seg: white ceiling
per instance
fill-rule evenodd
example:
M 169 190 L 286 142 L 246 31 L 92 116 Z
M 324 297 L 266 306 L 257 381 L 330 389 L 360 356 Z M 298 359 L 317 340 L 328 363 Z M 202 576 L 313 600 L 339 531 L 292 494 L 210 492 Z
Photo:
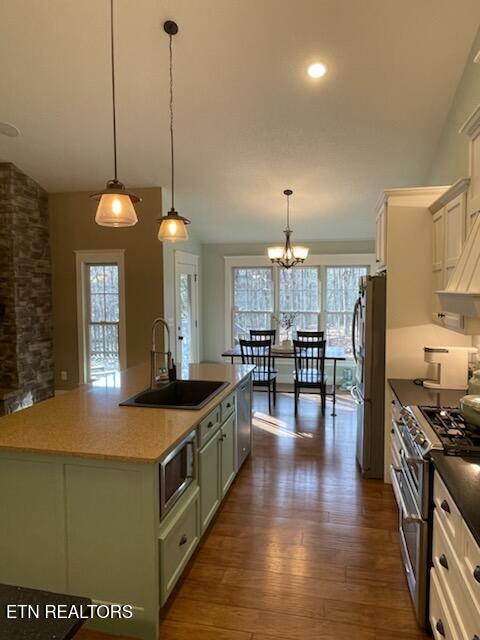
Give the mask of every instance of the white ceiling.
M 373 206 L 381 187 L 422 184 L 480 20 L 479 0 L 185 0 L 115 0 L 116 12 L 119 155 L 119 177 L 129 187 L 168 185 L 168 39 L 161 27 L 166 18 L 176 19 L 181 31 L 175 39 L 177 209 L 192 220 L 197 236 L 206 241 L 269 241 L 280 238 L 284 223 L 283 189 L 291 186 L 294 237 L 299 240 L 371 238 L 373 234 Z M 108 0 L 6 0 L 0 4 L 0 58 L 2 62 L 0 120 L 15 124 L 22 132 L 19 138 L 0 137 L 0 159 L 13 161 L 50 191 L 99 189 L 112 176 Z M 330 73 L 321 81 L 312 81 L 305 73 L 306 66 L 317 59 L 327 63 Z

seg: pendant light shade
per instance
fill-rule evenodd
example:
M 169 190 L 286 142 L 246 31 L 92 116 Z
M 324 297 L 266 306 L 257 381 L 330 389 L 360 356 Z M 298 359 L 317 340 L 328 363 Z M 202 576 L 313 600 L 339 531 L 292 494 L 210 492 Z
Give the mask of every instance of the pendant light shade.
M 190 224 L 190 220 L 180 215 L 175 209 L 175 173 L 174 150 L 173 106 L 173 62 L 172 37 L 178 33 L 178 25 L 173 21 L 169 20 L 164 23 L 164 31 L 169 35 L 169 63 L 170 85 L 170 101 L 169 105 L 170 113 L 170 138 L 171 172 L 171 208 L 166 216 L 163 216 L 157 220 L 160 224 L 158 236 L 159 241 L 163 242 L 167 241 L 172 242 L 188 240 L 189 237 L 186 225 Z
M 123 184 L 117 181 L 109 181 L 105 190 L 91 195 L 91 198 L 99 201 L 95 218 L 96 223 L 101 226 L 116 227 L 123 227 L 132 226 L 136 224 L 138 220 L 133 203 L 138 202 L 139 198 L 133 194 L 126 192 Z
M 293 192 L 290 188 L 283 191 L 287 198 L 287 225 L 284 231 L 285 237 L 285 242 L 284 246 L 279 246 L 269 247 L 267 250 L 268 256 L 272 263 L 282 265 L 286 270 L 304 262 L 308 256 L 309 249 L 303 246 L 297 245 L 292 246 L 290 239 L 292 232 L 289 225 L 290 220 L 289 199 Z
M 186 228 L 186 224 L 190 224 L 188 220 L 177 214 L 172 214 L 170 211 L 167 216 L 163 216 L 160 220 L 160 227 L 158 235 L 158 239 L 163 242 L 168 241 L 174 242 L 177 241 L 184 241 L 188 240 L 189 236 Z
M 135 225 L 138 221 L 137 215 L 133 204 L 142 200 L 132 193 L 126 191 L 124 184 L 117 179 L 117 142 L 116 119 L 115 80 L 114 32 L 113 7 L 113 0 L 110 0 L 110 23 L 111 45 L 111 69 L 112 91 L 113 139 L 114 179 L 107 182 L 105 190 L 92 194 L 91 198 L 99 201 L 96 213 L 95 220 L 98 225 L 108 227 L 127 227 Z

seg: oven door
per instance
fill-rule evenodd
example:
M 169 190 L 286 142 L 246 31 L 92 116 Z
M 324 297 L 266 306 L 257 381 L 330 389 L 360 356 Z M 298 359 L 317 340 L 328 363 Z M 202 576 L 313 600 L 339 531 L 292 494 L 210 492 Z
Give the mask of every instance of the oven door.
M 412 437 L 408 431 L 407 427 L 402 423 L 396 422 L 396 435 L 401 444 L 401 451 L 400 458 L 401 466 L 405 475 L 408 479 L 410 491 L 413 497 L 423 519 L 428 519 L 429 498 L 428 489 L 429 461 L 418 455 L 417 451 L 412 442 Z
M 172 451 L 160 464 L 160 516 L 163 517 L 181 496 L 193 480 L 194 474 L 194 448 L 195 432 L 193 432 Z
M 428 522 L 422 518 L 418 509 L 407 478 L 402 468 L 396 467 L 392 465 L 390 469 L 392 485 L 399 510 L 399 529 L 401 550 L 408 583 L 417 616 L 417 620 L 422 627 L 426 625 L 428 561 Z

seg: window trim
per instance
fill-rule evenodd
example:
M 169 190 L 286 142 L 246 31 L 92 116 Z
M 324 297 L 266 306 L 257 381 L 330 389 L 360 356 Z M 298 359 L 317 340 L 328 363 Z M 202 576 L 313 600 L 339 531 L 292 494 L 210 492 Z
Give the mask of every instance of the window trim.
M 272 264 L 267 256 L 224 256 L 225 270 L 225 350 L 232 348 L 232 321 L 233 299 L 232 268 L 237 267 L 272 267 L 274 294 L 274 315 L 278 312 L 279 302 L 279 281 L 278 272 L 282 267 Z M 375 272 L 376 256 L 372 252 L 364 254 L 324 254 L 310 255 L 302 267 L 320 267 L 320 275 L 321 291 L 319 321 L 321 326 L 325 326 L 326 308 L 326 298 L 325 275 L 326 267 L 359 266 L 367 266 L 370 274 Z
M 76 266 L 77 325 L 78 355 L 79 377 L 79 384 L 87 384 L 87 351 L 88 341 L 86 333 L 87 329 L 87 318 L 88 308 L 86 274 L 86 264 L 114 264 L 118 265 L 119 285 L 119 353 L 120 370 L 126 369 L 126 322 L 125 299 L 125 275 L 124 258 L 125 250 L 107 249 L 103 250 L 74 250 Z

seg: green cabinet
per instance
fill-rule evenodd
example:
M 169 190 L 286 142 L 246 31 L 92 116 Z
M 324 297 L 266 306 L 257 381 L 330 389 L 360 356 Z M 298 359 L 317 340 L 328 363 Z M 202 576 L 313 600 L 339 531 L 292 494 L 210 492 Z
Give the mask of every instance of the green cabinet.
M 221 490 L 219 474 L 219 470 L 221 467 L 221 456 L 220 439 L 222 435 L 220 428 L 199 452 L 198 457 L 198 471 L 201 496 L 201 528 L 203 533 L 214 515 L 220 503 L 222 495 Z
M 221 471 L 221 478 L 222 498 L 226 494 L 236 474 L 236 449 L 235 445 L 236 441 L 236 429 L 235 431 L 236 423 L 235 414 L 232 414 L 225 422 L 222 426 L 220 443 L 221 461 L 220 467 Z

